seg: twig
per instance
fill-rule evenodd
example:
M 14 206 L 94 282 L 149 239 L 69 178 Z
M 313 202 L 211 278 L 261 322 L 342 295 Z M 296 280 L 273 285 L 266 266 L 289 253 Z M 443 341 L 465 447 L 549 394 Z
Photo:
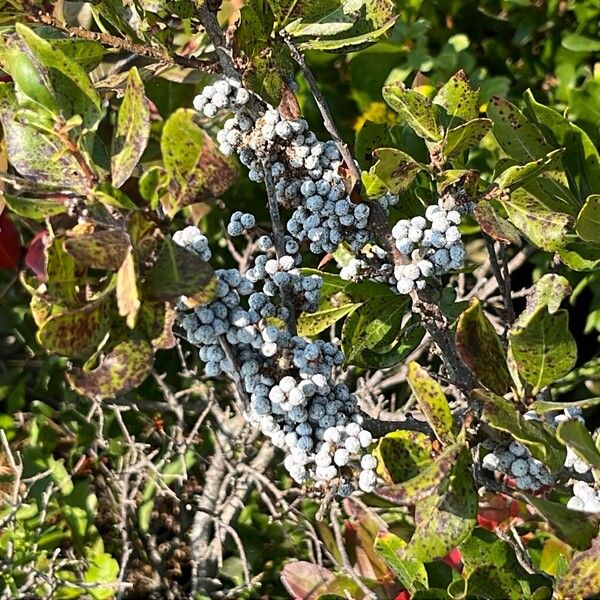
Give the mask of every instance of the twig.
M 352 187 L 361 181 L 360 171 L 355 162 L 347 145 L 342 139 L 333 120 L 332 116 L 326 101 L 319 89 L 312 73 L 306 63 L 303 56 L 296 47 L 289 36 L 285 31 L 281 31 L 280 35 L 289 49 L 292 56 L 300 68 L 308 85 L 312 95 L 322 116 L 325 128 L 331 136 L 344 160 L 345 163 L 352 176 Z

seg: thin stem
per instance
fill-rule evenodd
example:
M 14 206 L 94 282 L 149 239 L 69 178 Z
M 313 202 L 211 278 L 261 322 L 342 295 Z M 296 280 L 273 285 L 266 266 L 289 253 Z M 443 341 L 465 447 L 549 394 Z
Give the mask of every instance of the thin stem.
M 500 244 L 500 256 L 502 267 L 504 286 L 503 293 L 506 311 L 506 321 L 509 326 L 513 323 L 516 318 L 516 316 L 512 300 L 512 288 L 511 277 L 508 258 L 506 248 L 503 244 Z
M 357 166 L 347 145 L 342 139 L 333 120 L 332 116 L 326 101 L 319 89 L 312 73 L 306 63 L 303 56 L 294 44 L 289 36 L 286 32 L 281 31 L 280 35 L 289 49 L 292 56 L 300 68 L 322 116 L 325 127 L 331 136 L 344 160 L 352 178 L 352 189 L 361 180 L 360 171 Z

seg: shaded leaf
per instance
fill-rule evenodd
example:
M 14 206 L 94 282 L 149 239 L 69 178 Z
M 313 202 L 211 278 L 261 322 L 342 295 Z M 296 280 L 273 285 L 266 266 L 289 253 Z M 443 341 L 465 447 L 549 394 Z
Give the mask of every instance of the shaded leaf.
M 431 456 L 432 450 L 431 441 L 427 435 L 416 431 L 405 431 L 401 430 L 390 433 L 379 439 L 374 454 L 378 458 L 377 472 L 386 482 L 395 484 L 404 482 L 415 477 L 427 466 L 432 462 Z
M 596 469 L 600 469 L 600 452 L 596 446 L 593 437 L 586 427 L 581 421 L 574 419 L 570 419 L 559 423 L 557 430 L 557 438 L 566 445 L 568 444 L 575 452 L 580 457 L 588 464 Z
M 89 371 L 76 368 L 70 371 L 67 375 L 70 385 L 79 393 L 92 398 L 108 398 L 123 394 L 141 384 L 151 370 L 154 353 L 149 341 L 132 339 L 118 343 L 101 361 L 98 367 Z
M 442 137 L 437 124 L 435 110 L 431 102 L 424 96 L 415 91 L 407 89 L 402 82 L 397 82 L 383 87 L 383 96 L 388 105 L 395 110 L 420 137 L 434 141 L 440 141 Z
M 533 312 L 526 323 L 515 324 L 509 333 L 509 351 L 521 377 L 534 388 L 534 393 L 549 384 L 555 381 L 570 371 L 575 364 L 577 356 L 577 345 L 568 328 L 568 312 L 561 309 L 551 315 L 546 306 L 542 305 Z
M 452 416 L 448 402 L 441 387 L 427 372 L 415 362 L 411 362 L 408 367 L 408 374 L 407 378 L 419 406 L 435 433 L 437 438 L 444 444 L 449 444 L 453 443 L 455 438 L 452 432 L 453 424 Z
M 64 248 L 77 262 L 78 266 L 112 270 L 118 269 L 125 259 L 130 245 L 129 237 L 125 231 L 113 229 L 108 229 L 68 238 L 64 242 Z
M 457 325 L 456 334 L 456 344 L 458 355 L 483 385 L 498 394 L 503 395 L 509 388 L 511 379 L 506 362 L 506 356 L 501 340 L 492 324 L 485 315 L 478 299 L 474 297 L 471 301 L 469 308 L 460 315 Z
M 144 86 L 136 67 L 132 67 L 129 72 L 124 98 L 118 112 L 116 126 L 113 133 L 111 163 L 112 183 L 114 187 L 119 188 L 130 176 L 141 157 L 147 144 L 150 132 L 150 109 L 144 93 Z
M 20 239 L 18 232 L 7 211 L 3 210 L 0 214 L 0 268 L 7 269 L 15 269 L 21 256 Z

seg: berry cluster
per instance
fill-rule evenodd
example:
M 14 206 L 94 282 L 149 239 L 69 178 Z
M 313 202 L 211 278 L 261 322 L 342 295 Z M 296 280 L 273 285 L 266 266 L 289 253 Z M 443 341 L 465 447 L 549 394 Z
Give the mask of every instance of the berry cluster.
M 537 491 L 544 486 L 553 484 L 553 479 L 549 471 L 542 462 L 532 457 L 526 447 L 514 440 L 507 446 L 499 446 L 483 457 L 482 466 L 486 469 L 503 473 L 513 480 L 517 489 Z
M 459 269 L 464 266 L 465 250 L 458 227 L 464 213 L 470 211 L 473 203 L 459 203 L 453 194 L 446 194 L 438 200 L 438 204 L 427 207 L 425 215 L 401 220 L 394 225 L 392 232 L 396 247 L 402 254 L 411 258 L 411 263 L 396 266 L 394 272 L 398 293 L 407 294 L 416 289 L 424 289 L 427 278 L 433 275 L 441 275 L 447 271 Z
M 229 225 L 228 223 L 227 230 L 228 234 L 233 237 L 240 236 L 246 231 L 253 229 L 256 225 L 256 220 L 253 214 L 247 213 L 243 213 L 240 211 L 236 211 L 231 215 Z
M 244 106 L 248 101 L 250 97 L 248 91 L 241 86 L 238 80 L 232 78 L 228 78 L 217 81 L 212 85 L 208 85 L 204 87 L 200 95 L 195 98 L 193 103 L 194 107 L 198 112 L 202 112 L 206 117 L 213 118 L 222 109 Z
M 291 334 L 274 323 L 288 319 L 287 309 L 281 305 L 281 289 L 287 285 L 293 290 L 295 303 L 309 308 L 317 306 L 322 279 L 316 275 L 303 276 L 296 267 L 297 259 L 290 255 L 272 258 L 265 254 L 258 254 L 251 269 L 243 274 L 237 269 L 217 269 L 216 299 L 209 303 L 198 307 L 181 318 L 190 342 L 199 347 L 199 356 L 205 364 L 205 374 L 210 377 L 238 371 L 243 389 L 249 400 L 245 413 L 246 418 L 272 440 L 273 444 L 287 453 L 283 464 L 296 482 L 303 483 L 310 479 L 319 487 L 335 486 L 337 493 L 347 495 L 358 485 L 363 491 L 371 491 L 376 481 L 374 469 L 377 463 L 364 450 L 372 443 L 371 434 L 363 428 L 355 397 L 344 384 L 334 382 L 333 371 L 343 363 L 344 357 L 336 345 L 321 340 L 311 341 Z M 196 228 L 189 227 L 173 236 L 175 241 L 193 250 L 197 247 L 204 249 L 203 237 Z M 256 245 L 268 252 L 273 246 L 270 236 L 261 236 Z M 262 290 L 256 289 L 262 282 Z
M 201 259 L 206 262 L 210 261 L 212 254 L 208 244 L 208 240 L 200 231 L 197 227 L 189 226 L 181 230 L 177 231 L 173 236 L 173 241 L 178 245 L 186 248 L 198 254 Z
M 583 481 L 575 481 L 573 485 L 572 490 L 574 495 L 568 500 L 567 507 L 571 509 L 588 513 L 600 513 L 600 492 L 585 482 Z

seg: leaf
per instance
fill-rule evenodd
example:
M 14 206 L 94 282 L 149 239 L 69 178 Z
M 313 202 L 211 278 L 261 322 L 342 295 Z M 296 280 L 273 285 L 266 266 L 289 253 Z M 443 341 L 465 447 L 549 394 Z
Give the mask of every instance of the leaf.
M 577 356 L 577 345 L 568 328 L 568 314 L 566 310 L 558 310 L 552 316 L 545 306 L 540 306 L 531 315 L 526 324 L 521 325 L 515 324 L 509 333 L 509 351 L 517 367 L 520 376 L 534 388 L 533 394 L 566 374 L 574 367 Z
M 3 210 L 0 214 L 0 268 L 5 269 L 13 269 L 17 267 L 21 255 L 20 238 L 17 230 L 6 210 Z
M 467 593 L 469 598 L 485 598 L 488 600 L 520 600 L 531 597 L 529 593 L 525 593 L 524 588 L 527 583 L 520 581 L 519 577 L 512 571 L 498 566 L 495 564 L 485 564 L 477 567 L 467 578 Z
M 458 119 L 464 121 L 470 121 L 477 118 L 479 112 L 478 108 L 479 90 L 472 89 L 464 71 L 460 70 L 447 81 L 438 92 L 433 100 L 433 104 L 441 106 L 450 117 Z
M 111 165 L 112 181 L 113 187 L 120 188 L 130 176 L 141 157 L 147 144 L 150 132 L 150 111 L 148 102 L 145 96 L 143 83 L 136 67 L 132 67 L 129 72 L 127 83 L 123 100 L 118 112 L 116 125 L 113 135 Z
M 298 335 L 306 337 L 314 336 L 322 332 L 341 319 L 354 311 L 357 307 L 361 306 L 361 303 L 347 303 L 340 306 L 329 306 L 311 313 L 303 312 L 300 316 L 297 323 Z
M 566 572 L 558 581 L 556 587 L 556 591 L 560 600 L 578 600 L 582 599 L 591 600 L 600 594 L 600 539 L 595 539 L 592 544 L 591 548 L 577 554 L 570 562 Z
M 424 96 L 415 91 L 406 89 L 402 82 L 397 82 L 383 87 L 383 97 L 387 104 L 396 111 L 419 136 L 426 139 L 434 141 L 441 141 L 442 137 L 437 123 L 435 110 L 431 102 Z
M 15 94 L 11 87 L 5 83 L 0 83 L 0 119 L 2 123 L 9 161 L 22 176 L 33 181 L 43 181 L 46 186 L 63 189 L 67 188 L 77 191 L 84 191 L 86 187 L 86 180 L 75 157 L 67 149 L 64 143 L 54 135 L 43 133 L 29 125 L 23 124 L 17 119 L 15 114 L 19 108 Z
M 133 250 L 130 246 L 125 257 L 117 273 L 116 292 L 119 315 L 126 318 L 126 324 L 131 330 L 135 327 L 139 310 L 141 305 L 141 297 L 139 286 L 137 261 Z
M 497 567 L 509 570 L 516 570 L 520 575 L 523 570 L 519 565 L 516 557 L 515 552 L 508 542 L 500 538 L 492 532 L 480 527 L 476 527 L 468 538 L 461 543 L 460 548 L 465 574 L 472 572 L 479 567 L 485 566 L 491 564 Z
M 411 556 L 425 562 L 445 556 L 462 542 L 470 533 L 475 525 L 478 505 L 477 491 L 468 465 L 468 451 L 463 448 L 462 452 L 456 459 L 447 489 L 440 495 L 433 495 L 417 505 L 415 517 L 417 527 L 405 551 L 405 556 Z
M 521 240 L 519 232 L 510 222 L 499 215 L 497 210 L 491 202 L 487 200 L 481 200 L 475 207 L 473 214 L 482 231 L 495 240 L 509 244 L 521 245 Z
M 575 228 L 578 235 L 584 240 L 600 244 L 600 195 L 590 195 L 586 200 L 584 205 L 578 215 Z
M 388 346 L 394 342 L 401 330 L 402 317 L 406 311 L 408 300 L 404 297 L 394 295 L 390 297 L 386 296 L 376 297 L 358 307 L 349 315 L 344 324 L 342 332 L 342 347 L 346 355 L 346 361 L 350 364 L 354 364 L 358 366 L 365 364 L 363 355 L 366 350 L 375 350 Z
M 395 24 L 398 12 L 396 4 L 391 0 L 378 1 L 374 0 L 343 0 L 337 4 L 325 2 L 313 3 L 308 12 L 288 24 L 285 29 L 288 34 L 298 39 L 299 48 L 329 51 L 342 51 L 347 52 L 360 49 L 374 42 Z
M 550 168 L 564 153 L 564 149 L 558 149 L 550 152 L 545 156 L 522 165 L 515 165 L 509 167 L 496 177 L 495 182 L 499 188 L 513 191 L 544 172 Z
M 591 540 L 598 534 L 598 526 L 591 523 L 587 514 L 572 510 L 563 505 L 538 497 L 521 493 L 517 495 L 522 497 L 552 526 L 558 537 L 576 549 L 583 550 L 589 547 Z
M 414 361 L 408 365 L 408 372 L 407 379 L 419 406 L 435 433 L 436 437 L 444 444 L 450 444 L 454 442 L 456 436 L 452 433 L 453 423 L 452 416 L 449 405 L 440 385 L 421 367 Z
M 446 131 L 442 147 L 442 152 L 446 158 L 461 154 L 469 148 L 482 140 L 492 127 L 492 120 L 485 118 L 476 118 Z
M 376 164 L 368 172 L 378 178 L 387 188 L 393 194 L 397 194 L 407 189 L 411 184 L 420 170 L 424 167 L 415 161 L 413 158 L 401 151 L 393 148 L 380 148 L 374 151 L 374 155 L 378 159 Z
M 67 253 L 72 256 L 80 267 L 88 267 L 100 269 L 117 270 L 124 261 L 130 246 L 129 237 L 125 231 L 114 229 L 108 229 L 68 238 L 64 242 L 64 248 Z
M 600 51 L 600 41 L 591 37 L 581 35 L 572 33 L 570 33 L 561 39 L 561 43 L 562 47 L 573 52 L 591 53 Z
M 50 352 L 68 357 L 86 359 L 95 351 L 108 332 L 110 325 L 109 302 L 104 298 L 78 309 L 66 311 L 48 318 L 40 328 L 37 334 L 38 343 Z
M 92 398 L 108 398 L 121 395 L 141 384 L 149 373 L 152 367 L 154 353 L 150 343 L 144 340 L 131 339 L 119 343 L 102 359 L 98 367 L 90 371 L 74 368 L 66 375 L 73 389 L 79 393 Z
M 556 146 L 565 147 L 565 153 L 561 159 L 573 191 L 578 190 L 580 203 L 591 194 L 597 193 L 600 188 L 600 155 L 595 145 L 585 131 L 551 108 L 537 102 L 529 89 L 525 94 L 525 100 L 532 117 L 547 137 Z
M 481 389 L 475 389 L 471 395 L 472 399 L 483 404 L 482 420 L 493 428 L 507 433 L 526 446 L 533 456 L 544 463 L 553 472 L 563 467 L 566 454 L 565 449 L 555 438 L 553 429 L 541 421 L 527 420 L 520 414 L 513 403 L 488 391 Z
M 17 23 L 15 27 L 17 32 L 40 65 L 47 71 L 52 90 L 65 119 L 68 119 L 77 114 L 82 118 L 82 125 L 85 130 L 91 132 L 95 131 L 103 115 L 100 97 L 83 68 L 45 40 L 41 38 L 23 24 Z
M 334 575 L 327 569 L 311 563 L 307 561 L 294 561 L 284 565 L 281 574 L 281 582 L 292 597 L 313 600 L 327 591 L 327 584 L 334 579 Z
M 212 197 L 221 195 L 229 186 L 233 180 L 234 172 L 229 163 L 218 154 L 212 141 L 195 122 L 196 114 L 194 110 L 181 108 L 170 115 L 163 128 L 161 139 L 161 149 L 164 163 L 170 182 L 168 189 L 170 193 L 160 198 L 165 208 L 171 217 L 181 208 L 207 196 Z
M 32 198 L 21 196 L 15 196 L 10 194 L 4 193 L 2 197 L 13 212 L 25 218 L 36 220 L 44 220 L 55 215 L 64 213 L 68 210 L 63 198 L 41 199 L 43 198 Z
M 562 302 L 571 292 L 571 287 L 568 281 L 565 277 L 552 273 L 547 273 L 537 280 L 527 295 L 527 304 L 525 310 L 519 318 L 518 323 L 526 323 L 532 313 L 541 306 L 546 306 L 550 314 L 554 314 L 558 311 Z
M 398 505 L 413 505 L 435 494 L 453 468 L 463 447 L 456 444 L 447 448 L 444 452 L 412 478 L 392 485 L 379 487 L 374 490 L 375 495 Z
M 506 362 L 506 357 L 502 343 L 494 327 L 484 313 L 481 304 L 477 298 L 473 298 L 468 309 L 463 312 L 459 318 L 456 331 L 456 346 L 459 357 L 465 363 L 480 382 L 486 387 L 496 393 L 502 395 L 509 389 L 511 379 Z
M 403 550 L 406 546 L 406 542 L 392 533 L 388 532 L 380 532 L 375 541 L 375 550 L 379 556 L 383 559 L 397 577 L 402 586 L 412 593 L 420 589 L 427 589 L 429 585 L 427 572 L 423 563 L 420 561 L 410 557 L 405 558 L 402 556 Z
M 534 196 L 522 189 L 518 189 L 511 193 L 509 199 L 503 199 L 502 203 L 508 214 L 509 220 L 536 246 L 547 251 L 553 251 L 560 250 L 566 243 L 565 229 L 571 224 L 572 220 L 568 214 L 558 212 L 548 208 Z
M 596 469 L 600 469 L 600 453 L 591 434 L 586 427 L 581 421 L 574 419 L 570 419 L 559 423 L 557 430 L 557 438 L 566 445 L 569 445 L 576 453 L 581 458 L 588 464 Z
M 183 295 L 198 303 L 210 300 L 213 295 L 212 284 L 214 280 L 214 273 L 212 267 L 201 259 L 197 254 L 174 243 L 171 238 L 165 238 L 155 264 L 147 275 L 143 295 L 149 299 L 166 301 L 177 299 Z
M 378 461 L 377 472 L 386 482 L 396 484 L 404 482 L 415 477 L 432 462 L 431 457 L 432 447 L 430 439 L 426 434 L 414 431 L 406 431 L 402 430 L 392 432 L 379 439 L 374 454 Z
M 582 409 L 599 406 L 600 404 L 600 397 L 595 397 L 577 401 L 561 402 L 556 402 L 537 400 L 530 405 L 533 410 L 538 414 L 543 414 L 548 412 L 561 411 L 567 408 L 580 408 Z

